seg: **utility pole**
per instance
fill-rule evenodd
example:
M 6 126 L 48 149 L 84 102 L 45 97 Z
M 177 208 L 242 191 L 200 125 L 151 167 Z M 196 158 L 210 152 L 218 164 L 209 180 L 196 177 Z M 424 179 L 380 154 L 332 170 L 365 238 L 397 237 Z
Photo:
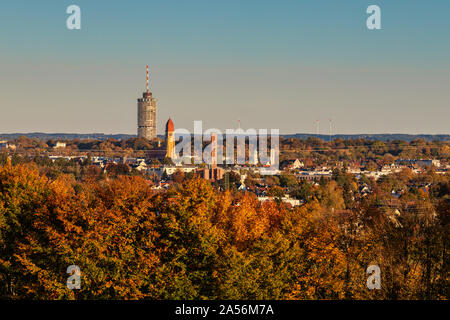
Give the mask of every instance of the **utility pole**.
M 331 144 L 332 134 L 332 120 L 330 117 L 329 122 L 329 140 Z

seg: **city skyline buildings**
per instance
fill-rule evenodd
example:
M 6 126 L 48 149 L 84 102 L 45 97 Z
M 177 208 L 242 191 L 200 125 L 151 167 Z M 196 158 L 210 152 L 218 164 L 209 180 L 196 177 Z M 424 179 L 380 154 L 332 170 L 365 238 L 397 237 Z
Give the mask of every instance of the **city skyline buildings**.
M 376 1 L 382 10 L 383 28 L 379 32 L 365 29 L 366 9 L 371 2 L 352 3 L 283 1 L 279 2 L 195 1 L 178 5 L 154 2 L 111 3 L 103 1 L 78 1 L 82 14 L 82 30 L 65 29 L 66 4 L 55 1 L 32 3 L 20 1 L 0 4 L 0 28 L 10 31 L 1 35 L 4 45 L 0 54 L 5 63 L 1 65 L 0 131 L 5 133 L 22 132 L 135 133 L 137 113 L 134 97 L 141 94 L 142 64 L 150 61 L 155 81 L 151 86 L 158 96 L 160 111 L 157 127 L 163 135 L 164 123 L 170 113 L 177 116 L 177 127 L 191 129 L 194 120 L 203 120 L 206 126 L 222 129 L 235 127 L 237 119 L 242 119 L 243 128 L 279 128 L 282 134 L 315 132 L 314 120 L 319 119 L 322 123 L 319 134 L 328 134 L 327 119 L 333 118 L 333 134 L 372 133 L 449 133 L 447 121 L 450 115 L 448 88 L 450 84 L 449 42 L 445 40 L 450 28 L 449 1 L 435 1 L 432 6 L 422 1 L 394 2 Z

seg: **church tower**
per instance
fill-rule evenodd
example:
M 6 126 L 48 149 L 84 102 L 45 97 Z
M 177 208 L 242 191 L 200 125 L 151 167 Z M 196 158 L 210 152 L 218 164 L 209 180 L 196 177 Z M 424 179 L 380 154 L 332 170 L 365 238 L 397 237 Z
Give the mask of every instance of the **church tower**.
M 166 136 L 166 157 L 173 159 L 175 159 L 175 141 L 174 130 L 174 126 L 173 122 L 169 116 L 169 119 L 166 124 L 166 128 L 165 132 Z
M 146 90 L 143 94 L 142 98 L 138 98 L 138 138 L 155 139 L 157 136 L 157 129 L 156 125 L 157 119 L 157 99 L 152 97 L 152 94 L 149 90 L 149 75 L 148 64 L 147 66 L 147 81 Z

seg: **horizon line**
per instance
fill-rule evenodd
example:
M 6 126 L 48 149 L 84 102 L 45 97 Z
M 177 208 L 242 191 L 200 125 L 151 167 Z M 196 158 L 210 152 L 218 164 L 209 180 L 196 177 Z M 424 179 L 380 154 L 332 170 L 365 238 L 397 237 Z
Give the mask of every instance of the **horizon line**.
M 369 136 L 376 135 L 409 135 L 413 136 L 424 135 L 432 135 L 434 136 L 439 135 L 450 136 L 450 132 L 448 133 L 399 133 L 401 132 L 393 133 L 388 132 L 370 133 L 332 133 L 334 134 L 322 133 L 296 132 L 294 133 L 280 133 L 279 136 L 294 135 L 300 135 L 323 136 L 327 136 L 325 137 L 334 136 L 361 135 Z M 93 132 L 87 132 L 89 133 L 81 132 L 51 132 L 33 131 L 28 132 L 22 132 L 0 133 L 0 136 L 5 135 L 28 135 L 32 134 L 55 135 L 102 135 L 109 136 L 118 135 L 137 136 L 137 133 L 115 133 Z M 165 133 L 157 133 L 157 135 L 165 135 Z

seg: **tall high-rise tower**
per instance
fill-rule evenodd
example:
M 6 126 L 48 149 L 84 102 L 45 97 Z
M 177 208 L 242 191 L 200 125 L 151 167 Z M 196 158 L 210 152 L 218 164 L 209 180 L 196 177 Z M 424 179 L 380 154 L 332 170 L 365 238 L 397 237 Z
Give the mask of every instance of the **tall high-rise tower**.
M 157 99 L 152 97 L 152 94 L 149 90 L 149 75 L 148 64 L 147 67 L 147 81 L 146 90 L 143 94 L 142 98 L 138 98 L 138 137 L 149 139 L 154 139 L 157 135 L 157 128 L 156 124 L 157 120 Z
M 174 126 L 173 122 L 169 116 L 169 119 L 166 124 L 166 131 L 165 129 L 166 137 L 166 157 L 173 159 L 175 159 L 175 141 L 174 130 Z

